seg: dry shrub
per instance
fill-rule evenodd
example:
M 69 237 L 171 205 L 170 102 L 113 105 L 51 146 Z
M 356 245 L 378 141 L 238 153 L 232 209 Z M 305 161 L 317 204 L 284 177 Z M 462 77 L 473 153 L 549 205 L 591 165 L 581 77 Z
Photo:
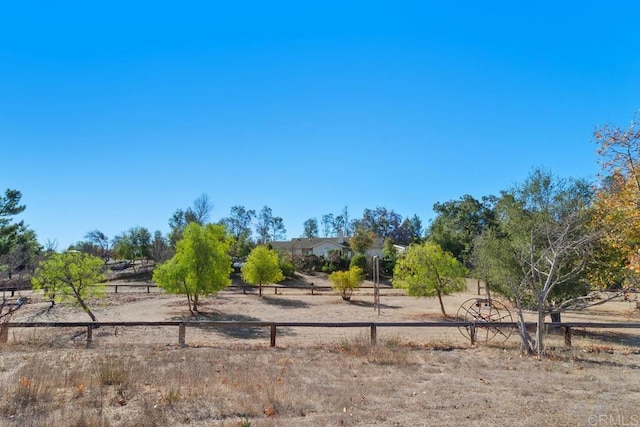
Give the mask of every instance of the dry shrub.
M 55 385 L 60 379 L 59 371 L 57 373 L 52 365 L 46 361 L 40 360 L 33 360 L 35 361 L 26 363 L 14 371 L 13 375 L 9 376 L 8 381 L 2 385 L 3 395 L 2 405 L 0 407 L 0 414 L 5 415 L 14 416 L 18 414 L 23 414 L 28 417 L 36 417 L 47 412 L 52 401 L 55 391 Z
M 11 339 L 7 342 L 9 346 L 28 347 L 27 351 L 35 348 L 46 349 L 59 348 L 68 348 L 70 345 L 84 348 L 85 344 L 86 328 L 73 331 L 70 329 L 61 330 L 63 329 L 44 327 L 33 327 L 29 328 L 10 328 Z M 81 335 L 83 339 L 76 341 Z
M 397 338 L 388 339 L 381 343 L 372 344 L 370 339 L 365 335 L 360 335 L 350 339 L 344 340 L 340 343 L 341 349 L 346 353 L 358 357 L 366 357 L 367 362 L 383 365 L 393 365 L 404 366 L 408 364 L 409 354 L 409 347 L 405 345 Z
M 125 388 L 129 386 L 132 367 L 130 360 L 126 358 L 107 357 L 100 360 L 96 363 L 96 375 L 100 385 L 106 386 L 115 385 Z

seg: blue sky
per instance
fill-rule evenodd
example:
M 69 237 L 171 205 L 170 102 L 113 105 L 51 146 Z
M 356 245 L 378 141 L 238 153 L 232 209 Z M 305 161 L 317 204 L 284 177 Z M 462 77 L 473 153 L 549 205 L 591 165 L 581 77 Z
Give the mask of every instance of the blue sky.
M 99 229 L 111 237 L 136 225 L 168 232 L 168 219 L 177 208 L 185 208 L 205 192 L 215 205 L 211 220 L 226 217 L 234 204 L 257 210 L 266 205 L 283 218 L 290 238 L 300 236 L 304 220 L 348 208 L 353 219 L 366 208 L 385 207 L 406 216 L 417 214 L 426 223 L 433 217 L 432 204 L 462 197 L 495 194 L 524 179 L 533 167 L 545 167 L 561 177 L 594 178 L 599 170 L 591 134 L 597 124 L 626 124 L 640 107 L 640 56 L 637 51 L 637 2 L 567 2 L 279 2 L 24 2 L 4 2 L 0 8 L 0 189 L 19 189 L 28 208 L 21 216 L 43 241 L 57 239 L 61 249 L 83 238 L 87 231 Z

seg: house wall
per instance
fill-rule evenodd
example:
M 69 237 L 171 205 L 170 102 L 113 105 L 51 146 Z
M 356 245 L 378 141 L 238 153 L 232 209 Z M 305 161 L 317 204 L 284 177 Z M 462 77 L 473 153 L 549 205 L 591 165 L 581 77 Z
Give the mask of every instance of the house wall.
M 322 256 L 327 257 L 329 251 L 334 250 L 338 250 L 342 249 L 338 246 L 330 243 L 321 243 L 323 244 L 316 245 L 313 249 L 313 253 L 318 256 Z

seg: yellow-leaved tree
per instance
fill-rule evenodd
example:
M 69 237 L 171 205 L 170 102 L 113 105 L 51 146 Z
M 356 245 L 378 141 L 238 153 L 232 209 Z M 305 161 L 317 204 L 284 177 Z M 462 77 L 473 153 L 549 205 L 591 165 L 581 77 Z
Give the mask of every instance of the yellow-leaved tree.
M 276 283 L 284 280 L 284 276 L 281 271 L 279 264 L 279 260 L 277 252 L 262 245 L 254 248 L 250 253 L 245 264 L 242 268 L 242 277 L 244 281 L 250 284 L 259 286 L 259 295 L 262 296 L 262 285 L 269 283 Z
M 224 226 L 211 224 L 201 225 L 196 222 L 191 222 L 184 229 L 182 238 L 177 242 L 176 253 L 171 259 L 157 267 L 153 274 L 153 280 L 169 294 L 186 294 L 190 314 L 195 315 L 198 311 L 198 305 L 200 297 L 215 294 L 231 284 L 230 274 L 232 269 L 231 264 L 231 258 L 228 253 L 231 245 L 231 241 Z
M 601 164 L 605 175 L 598 191 L 595 206 L 595 225 L 602 230 L 601 248 L 605 258 L 609 258 L 608 266 L 624 266 L 626 270 L 625 278 L 633 283 L 640 277 L 640 131 L 637 113 L 627 129 L 606 125 L 601 127 L 595 131 L 595 140 L 598 145 L 598 153 L 601 157 Z M 613 278 L 617 274 L 612 271 L 603 276 Z M 617 258 L 617 262 L 611 262 L 610 257 Z
M 354 290 L 362 284 L 364 280 L 364 274 L 362 269 L 357 266 L 353 266 L 347 271 L 337 271 L 330 274 L 329 278 L 332 283 L 332 288 L 340 293 L 343 300 L 349 301 Z

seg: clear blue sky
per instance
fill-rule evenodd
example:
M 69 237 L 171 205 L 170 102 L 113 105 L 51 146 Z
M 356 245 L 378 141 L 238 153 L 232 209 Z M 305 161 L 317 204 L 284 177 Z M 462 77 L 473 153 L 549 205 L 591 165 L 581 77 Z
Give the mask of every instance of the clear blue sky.
M 594 178 L 598 171 L 592 133 L 596 125 L 607 123 L 626 124 L 640 107 L 640 57 L 638 53 L 637 2 L 554 1 L 360 2 L 128 2 L 117 1 L 5 2 L 0 6 L 0 189 L 20 189 L 28 209 L 20 216 L 38 235 L 40 242 L 57 238 L 61 250 L 95 228 L 111 237 L 136 225 L 168 232 L 168 219 L 177 208 L 186 208 L 203 192 L 215 203 L 211 221 L 228 215 L 233 204 L 257 210 L 266 205 L 283 218 L 290 238 L 301 235 L 304 219 L 338 212 L 346 205 L 354 219 L 366 208 L 385 207 L 406 216 L 417 214 L 428 224 L 433 204 L 461 197 L 494 194 L 524 179 L 533 167 L 545 167 L 561 177 Z

